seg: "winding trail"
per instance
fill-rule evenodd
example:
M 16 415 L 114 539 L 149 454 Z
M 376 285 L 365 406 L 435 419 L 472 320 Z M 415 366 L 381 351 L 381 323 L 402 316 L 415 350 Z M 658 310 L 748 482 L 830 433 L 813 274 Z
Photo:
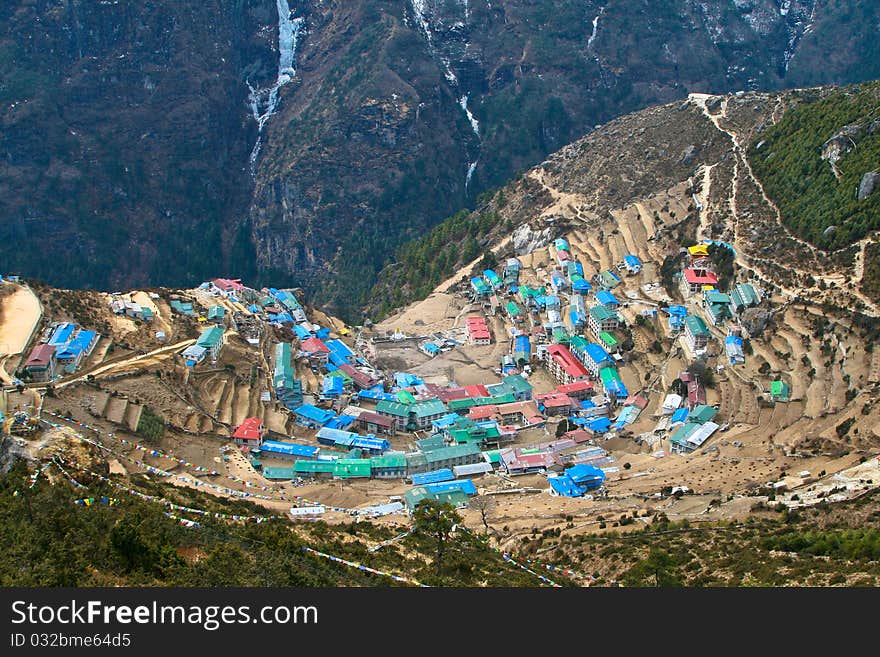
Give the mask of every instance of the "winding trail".
M 733 145 L 735 159 L 729 204 L 734 220 L 733 230 L 737 264 L 744 269 L 752 272 L 761 279 L 775 285 L 787 297 L 794 298 L 814 288 L 792 287 L 779 284 L 756 264 L 744 252 L 743 246 L 739 241 L 738 227 L 740 219 L 740 215 L 736 202 L 736 195 L 740 167 L 742 167 L 760 193 L 764 203 L 773 210 L 777 223 L 788 238 L 805 248 L 808 252 L 820 261 L 826 260 L 830 254 L 826 254 L 811 244 L 792 234 L 782 221 L 782 216 L 778 207 L 769 197 L 760 181 L 755 175 L 737 134 L 722 125 L 721 120 L 727 117 L 728 96 L 722 97 L 718 113 L 709 112 L 707 103 L 710 98 L 719 98 L 710 94 L 690 93 L 688 99 L 697 106 L 718 130 L 727 135 Z M 789 268 L 799 275 L 842 288 L 850 281 L 856 284 L 852 288 L 845 291 L 864 304 L 864 314 L 874 317 L 880 316 L 880 307 L 857 288 L 863 274 L 863 256 L 862 267 L 858 266 L 852 277 L 848 277 L 843 274 L 822 274 L 793 267 Z M 781 102 L 781 96 L 777 96 L 777 105 L 773 111 L 773 118 L 776 119 L 776 112 Z M 862 254 L 866 245 L 860 243 Z

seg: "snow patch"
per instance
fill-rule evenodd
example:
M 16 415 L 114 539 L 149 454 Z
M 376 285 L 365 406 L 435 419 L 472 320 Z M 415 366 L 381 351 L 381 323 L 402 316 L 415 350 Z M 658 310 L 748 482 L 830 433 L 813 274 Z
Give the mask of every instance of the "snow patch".
M 250 156 L 251 170 L 253 174 L 261 146 L 263 129 L 269 118 L 275 114 L 280 97 L 279 90 L 296 76 L 295 60 L 300 32 L 304 25 L 305 19 L 301 17 L 292 18 L 288 0 L 275 0 L 278 14 L 279 54 L 278 72 L 274 84 L 266 88 L 256 89 L 246 80 L 249 91 L 248 100 L 252 115 L 258 126 L 258 137 Z

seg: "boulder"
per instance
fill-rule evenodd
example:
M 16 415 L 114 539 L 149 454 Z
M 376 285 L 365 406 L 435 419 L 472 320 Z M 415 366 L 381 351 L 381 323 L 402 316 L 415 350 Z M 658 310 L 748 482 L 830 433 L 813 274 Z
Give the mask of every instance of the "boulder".
M 861 180 L 858 190 L 858 200 L 864 200 L 879 188 L 880 188 L 880 171 L 872 171 L 864 174 Z

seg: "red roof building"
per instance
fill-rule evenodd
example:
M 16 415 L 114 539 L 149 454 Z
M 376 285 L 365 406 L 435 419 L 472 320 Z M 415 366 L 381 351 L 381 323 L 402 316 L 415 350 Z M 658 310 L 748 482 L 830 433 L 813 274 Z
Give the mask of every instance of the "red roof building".
M 682 275 L 681 290 L 685 297 L 700 291 L 705 286 L 710 286 L 715 287 L 718 283 L 718 279 L 715 273 L 707 269 L 685 268 Z
M 485 385 L 479 384 L 471 385 L 464 386 L 464 389 L 466 396 L 471 398 L 478 397 L 488 397 L 489 393 Z
M 468 339 L 471 345 L 487 345 L 491 343 L 491 336 L 485 318 L 481 316 L 466 317 L 466 326 L 468 334 Z
M 240 291 L 244 289 L 244 285 L 241 283 L 241 279 L 235 279 L 217 278 L 212 281 L 212 284 L 217 288 L 224 292 Z
M 582 363 L 574 357 L 566 346 L 558 344 L 552 344 L 547 347 L 547 367 L 560 384 L 566 384 L 581 380 L 589 380 L 589 373 Z
M 582 380 L 566 384 L 561 385 L 556 388 L 556 392 L 567 395 L 575 400 L 584 400 L 589 398 L 593 395 L 594 389 L 593 382 Z
M 458 387 L 452 388 L 442 388 L 433 394 L 444 403 L 458 399 L 463 399 L 468 397 L 467 393 L 464 388 Z M 425 384 L 429 386 L 434 384 Z M 430 388 L 428 392 L 431 392 Z
M 379 382 L 374 378 L 348 364 L 344 364 L 337 368 L 351 378 L 356 386 L 361 389 L 367 389 Z
M 329 356 L 330 350 L 324 342 L 320 339 L 315 337 L 311 337 L 302 342 L 301 346 L 301 350 L 309 356 L 318 356 L 320 355 Z
M 362 411 L 358 417 L 357 421 L 359 426 L 364 429 L 369 433 L 383 433 L 394 436 L 395 432 L 395 422 L 392 418 L 368 411 Z
M 240 446 L 246 446 L 251 448 L 260 446 L 263 434 L 262 425 L 262 420 L 257 417 L 251 417 L 244 420 L 235 430 L 232 435 L 234 442 Z

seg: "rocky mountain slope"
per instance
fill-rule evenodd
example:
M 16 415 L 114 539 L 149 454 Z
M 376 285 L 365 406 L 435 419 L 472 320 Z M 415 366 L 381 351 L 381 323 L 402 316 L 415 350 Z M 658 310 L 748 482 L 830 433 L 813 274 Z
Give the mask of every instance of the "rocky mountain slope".
M 418 0 L 279 0 L 125 3 L 14 1 L 0 6 L 0 164 L 3 258 L 12 268 L 65 286 L 167 284 L 224 271 L 237 276 L 285 275 L 350 317 L 368 294 L 376 273 L 393 249 L 572 140 L 620 114 L 697 91 L 715 92 L 858 80 L 879 76 L 876 33 L 879 8 L 865 0 L 715 0 L 656 3 L 626 1 Z
M 427 238 L 407 245 L 383 274 L 373 294 L 375 312 L 383 314 L 392 307 L 425 296 L 434 285 L 458 271 L 466 275 L 477 262 L 471 260 L 489 249 L 496 258 L 529 252 L 568 232 L 595 245 L 588 259 L 597 268 L 608 267 L 629 251 L 649 260 L 662 260 L 684 243 L 709 237 L 735 246 L 737 264 L 764 285 L 780 292 L 788 300 L 798 298 L 850 308 L 875 318 L 879 311 L 874 282 L 876 231 L 872 218 L 877 194 L 858 194 L 861 180 L 878 168 L 870 125 L 876 109 L 877 82 L 846 89 L 816 88 L 775 94 L 742 92 L 723 96 L 691 94 L 687 101 L 667 104 L 617 119 L 561 150 L 480 205 L 475 212 L 456 221 L 479 224 L 477 250 L 465 248 L 469 235 L 452 235 L 444 242 L 432 237 L 445 232 L 443 223 Z M 864 139 L 841 155 L 840 166 L 849 177 L 833 184 L 820 176 L 835 180 L 821 150 L 848 123 L 862 117 Z M 848 231 L 847 216 L 858 229 L 840 243 L 821 238 L 822 229 L 834 220 Z M 815 215 L 801 202 L 804 194 L 812 195 L 814 206 L 830 212 L 817 232 Z M 445 267 L 421 267 L 428 251 L 443 254 L 447 250 L 457 256 L 439 262 Z M 662 211 L 649 216 L 643 206 L 661 197 L 668 198 Z M 830 107 L 844 108 L 842 97 L 851 101 L 834 120 L 820 121 Z M 792 189 L 793 178 L 807 191 Z M 678 214 L 668 208 L 672 203 L 681 205 Z

